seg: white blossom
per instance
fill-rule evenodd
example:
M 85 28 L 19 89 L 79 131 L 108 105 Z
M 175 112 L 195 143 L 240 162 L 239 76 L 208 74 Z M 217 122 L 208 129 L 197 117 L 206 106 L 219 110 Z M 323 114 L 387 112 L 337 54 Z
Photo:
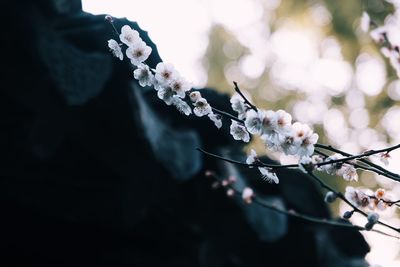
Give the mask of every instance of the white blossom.
M 177 72 L 172 64 L 166 63 L 160 62 L 162 63 L 158 63 L 156 67 L 156 72 L 155 76 L 158 82 L 163 85 L 169 85 L 172 81 L 176 79 L 177 76 L 179 76 L 178 72 Z
M 292 128 L 289 128 L 285 133 L 278 135 L 278 137 L 279 145 L 282 151 L 287 155 L 295 155 L 298 153 L 299 143 L 300 142 L 295 142 L 295 133 Z
M 193 111 L 196 116 L 201 117 L 207 115 L 212 112 L 212 110 L 211 106 L 210 106 L 205 98 L 199 98 L 194 104 L 195 107 Z
M 299 146 L 298 148 L 297 155 L 301 157 L 306 156 L 310 156 L 313 154 L 314 150 L 314 143 L 315 145 L 318 139 L 318 135 L 315 133 L 313 133 L 309 126 L 305 124 L 302 124 L 298 122 L 297 122 L 292 125 L 292 126 L 295 132 L 295 142 L 298 142 Z
M 192 111 L 189 105 L 183 100 L 176 95 L 173 95 L 172 100 L 172 104 L 176 107 L 178 111 L 186 115 L 187 116 L 191 114 L 192 112 Z
M 251 149 L 250 153 L 247 158 L 246 160 L 246 164 L 249 164 L 250 165 L 255 163 L 258 159 L 258 157 L 256 151 L 253 149 Z M 251 168 L 254 166 L 248 166 Z
M 264 143 L 266 146 L 268 148 L 273 151 L 279 151 L 281 148 L 279 141 L 279 136 L 275 131 L 274 134 L 269 135 L 265 134 L 261 135 L 261 139 Z
M 260 167 L 258 168 L 261 174 L 262 174 L 262 178 L 267 181 L 271 183 L 274 182 L 276 184 L 280 183 L 279 182 L 279 179 L 276 174 L 275 172 L 271 171 L 267 168 L 263 167 Z
M 200 92 L 196 91 L 194 91 L 190 93 L 189 96 L 189 97 L 192 102 L 196 102 L 198 100 L 202 97 Z
M 278 132 L 281 133 L 281 134 L 286 132 L 289 131 L 291 125 L 292 117 L 290 114 L 283 110 L 279 110 L 275 112 L 276 120 L 276 127 Z
M 263 134 L 270 135 L 276 135 L 277 133 L 277 116 L 275 112 L 271 110 L 266 110 L 268 111 L 263 111 L 263 123 L 262 121 L 263 130 L 262 128 Z
M 186 95 L 185 95 L 187 91 L 188 91 L 191 89 L 191 85 L 185 79 L 181 77 L 177 77 L 171 81 L 169 85 L 174 92 L 176 92 L 177 95 L 182 98 L 185 98 Z
M 357 172 L 354 166 L 349 164 L 343 164 L 341 168 L 337 171 L 337 175 L 339 175 L 343 177 L 345 181 L 358 181 L 358 177 Z
M 353 187 L 348 186 L 347 188 L 346 186 L 345 197 L 346 199 L 355 206 L 358 207 L 366 207 L 370 204 L 370 200 L 369 196 L 360 190 Z
M 230 132 L 234 139 L 237 140 L 242 140 L 245 142 L 249 142 L 250 138 L 250 136 L 245 127 L 237 122 L 237 121 L 232 120 L 232 123 L 230 127 Z
M 139 33 L 135 30 L 131 29 L 131 27 L 127 25 L 124 25 L 121 29 L 121 33 L 119 36 L 120 40 L 125 44 L 130 47 L 137 43 L 137 42 L 142 41 L 140 37 L 139 38 Z
M 164 88 L 160 88 L 157 92 L 157 96 L 164 101 L 167 105 L 171 105 L 173 103 L 175 92 L 174 93 L 170 87 L 162 87 Z
M 242 192 L 242 199 L 246 202 L 244 203 L 250 204 L 252 201 L 253 196 L 254 198 L 254 192 L 251 188 L 247 187 L 245 187 Z
M 260 134 L 262 131 L 262 124 L 264 116 L 264 113 L 262 112 L 256 112 L 255 110 L 251 109 L 246 112 L 246 114 L 245 125 L 248 131 L 252 134 Z
M 221 115 L 213 113 L 214 112 L 212 112 L 208 114 L 208 116 L 210 119 L 210 120 L 214 122 L 215 125 L 219 130 L 222 126 L 222 119 Z
M 112 39 L 108 40 L 108 46 L 113 55 L 121 60 L 123 60 L 123 56 L 124 57 L 120 46 L 117 41 L 113 40 L 115 39 Z
M 155 75 L 152 75 L 151 78 L 151 83 L 156 91 L 157 91 L 166 87 L 167 87 L 169 86 L 164 86 L 166 85 L 160 83 L 155 77 Z
M 238 113 L 238 118 L 240 119 L 244 119 L 246 113 L 247 107 L 242 97 L 237 93 L 236 93 L 234 94 L 233 94 L 230 100 L 231 106 L 234 111 Z
M 154 76 L 151 72 L 148 66 L 144 64 L 140 64 L 134 72 L 134 78 L 139 81 L 140 86 L 142 86 L 143 87 L 152 85 L 152 83 Z
M 152 48 L 146 45 L 146 43 L 142 41 L 138 41 L 140 42 L 137 42 L 133 45 L 127 48 L 126 53 L 127 57 L 130 59 L 132 64 L 136 66 L 140 65 L 143 62 L 148 58 L 152 51 Z
M 369 31 L 370 23 L 371 25 L 371 20 L 367 12 L 363 12 L 360 23 L 361 30 L 364 32 L 368 32 Z

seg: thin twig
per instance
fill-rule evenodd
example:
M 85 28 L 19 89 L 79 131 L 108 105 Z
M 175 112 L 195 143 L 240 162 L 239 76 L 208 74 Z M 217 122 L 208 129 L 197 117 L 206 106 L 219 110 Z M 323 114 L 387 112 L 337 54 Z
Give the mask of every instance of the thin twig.
M 297 168 L 300 167 L 296 164 L 281 165 L 279 164 L 268 164 L 258 160 L 257 163 L 249 164 L 248 164 L 244 162 L 234 160 L 221 156 L 208 152 L 200 148 L 196 148 L 196 150 L 208 156 L 221 160 L 231 163 L 243 166 L 250 167 L 264 167 L 269 168 L 274 170 L 278 169 L 289 168 Z
M 391 179 L 396 181 L 400 181 L 400 175 L 392 172 L 378 165 L 373 163 L 366 159 L 360 158 L 361 159 L 356 159 L 372 167 L 377 169 L 386 174 L 385 176 Z M 335 148 L 329 145 L 317 144 L 315 144 L 315 147 L 321 148 L 327 150 L 344 155 L 344 156 L 349 157 L 354 156 L 350 154 Z M 379 150 L 375 150 L 376 153 L 373 154 L 384 152 L 389 152 L 400 147 L 400 144 L 396 145 L 388 148 Z
M 212 108 L 213 112 L 214 112 L 221 115 L 229 118 L 236 121 L 241 123 L 244 124 L 244 121 L 226 112 L 213 107 Z
M 297 167 L 299 166 L 295 164 L 285 165 L 275 165 L 262 163 L 261 161 L 253 164 L 249 164 L 231 159 L 211 153 L 199 148 L 195 148 L 206 155 L 221 160 L 234 164 L 249 167 L 267 167 L 273 169 L 288 168 Z M 353 204 L 347 199 L 345 197 L 341 192 L 339 192 L 318 177 L 314 174 L 312 170 L 309 170 L 308 173 L 312 179 L 316 181 L 320 186 L 322 188 L 332 192 L 339 198 L 349 205 L 354 211 L 364 216 L 364 217 L 368 217 L 368 214 L 363 211 Z M 388 228 L 400 233 L 400 229 L 396 228 L 381 221 L 376 222 Z
M 393 179 L 393 178 L 391 175 L 384 172 L 375 168 L 367 166 L 362 165 L 357 163 L 351 162 L 345 162 L 352 165 L 357 168 L 367 171 L 373 172 L 379 175 L 384 176 L 388 178 Z M 318 150 L 314 150 L 315 153 L 325 157 L 325 158 L 329 157 L 328 155 Z
M 333 188 L 316 176 L 313 172 L 314 171 L 308 171 L 308 173 L 312 179 L 313 178 L 316 182 L 318 182 L 321 187 L 329 191 L 330 191 L 334 192 L 337 196 L 337 197 L 341 199 L 350 206 L 351 206 L 354 211 L 362 215 L 367 218 L 368 214 L 361 210 L 350 202 L 348 199 L 346 199 L 344 195 L 340 192 L 338 192 Z M 381 221 L 377 221 L 377 223 L 382 225 L 388 228 L 400 233 L 400 229 L 396 228 Z
M 260 198 L 255 195 L 252 198 L 252 202 L 263 207 L 281 214 L 296 218 L 308 222 L 319 224 L 323 226 L 341 227 L 346 228 L 354 229 L 360 231 L 366 231 L 365 227 L 363 227 L 349 223 L 345 223 L 331 220 L 326 218 L 319 218 L 299 213 L 293 210 L 287 210 L 281 209 L 274 205 L 267 203 Z M 370 231 L 376 232 L 385 236 L 391 237 L 393 238 L 400 239 L 398 236 L 393 235 L 383 232 L 379 230 L 371 229 Z M 240 196 L 243 192 L 237 188 L 232 184 L 227 185 L 227 187 L 232 189 L 235 193 L 235 194 Z M 213 176 L 219 181 L 221 182 L 215 174 Z
M 257 112 L 258 111 L 257 107 L 250 102 L 244 95 L 241 91 L 237 83 L 238 82 L 233 81 L 235 91 L 241 96 L 246 104 L 249 105 L 250 108 Z

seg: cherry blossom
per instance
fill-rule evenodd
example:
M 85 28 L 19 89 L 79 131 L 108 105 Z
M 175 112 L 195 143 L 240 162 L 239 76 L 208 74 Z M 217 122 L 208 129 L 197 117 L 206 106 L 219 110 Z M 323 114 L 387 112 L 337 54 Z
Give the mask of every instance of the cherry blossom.
M 124 25 L 121 29 L 121 33 L 119 36 L 119 37 L 121 41 L 122 42 L 128 46 L 132 46 L 136 43 L 143 40 L 139 37 L 139 33 L 135 30 L 134 30 L 128 25 Z
M 205 98 L 199 98 L 194 104 L 195 107 L 193 111 L 196 116 L 201 117 L 207 115 L 212 112 L 211 106 L 210 106 Z
M 232 120 L 232 123 L 230 127 L 230 132 L 234 139 L 237 140 L 241 140 L 245 142 L 249 142 L 250 140 L 250 136 L 244 125 L 239 124 L 237 121 Z
M 252 203 L 252 200 L 254 196 L 254 192 L 253 189 L 249 188 L 250 187 L 245 187 L 242 192 L 242 199 L 243 199 L 245 203 L 249 204 Z
M 138 66 L 136 70 L 134 70 L 134 77 L 139 83 L 142 87 L 149 86 L 151 86 L 153 81 L 154 76 L 151 72 L 148 66 L 144 64 L 142 64 Z
M 126 53 L 127 57 L 130 59 L 132 64 L 138 66 L 144 61 L 148 58 L 152 51 L 151 47 L 147 46 L 145 42 L 141 41 L 140 41 L 127 48 Z
M 120 46 L 117 41 L 113 40 L 115 39 L 112 39 L 108 40 L 108 46 L 113 55 L 121 60 L 123 60 L 123 56 L 124 57 Z

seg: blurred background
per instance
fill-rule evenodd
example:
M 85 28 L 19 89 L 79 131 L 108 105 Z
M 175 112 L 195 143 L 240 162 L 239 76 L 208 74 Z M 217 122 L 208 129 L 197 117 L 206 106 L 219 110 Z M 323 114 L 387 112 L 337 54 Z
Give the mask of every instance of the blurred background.
M 369 0 L 364 1 L 308 0 L 179 0 L 160 1 L 152 0 L 142 1 L 120 0 L 82 0 L 84 10 L 94 14 L 109 14 L 116 17 L 126 17 L 130 20 L 137 21 L 142 29 L 148 31 L 150 37 L 157 45 L 163 60 L 174 64 L 178 71 L 197 87 L 210 86 L 221 92 L 232 93 L 232 81 L 236 81 L 251 94 L 255 103 L 261 107 L 271 109 L 284 109 L 292 114 L 295 120 L 310 124 L 320 135 L 319 142 L 329 144 L 351 153 L 355 153 L 370 149 L 381 148 L 400 142 L 400 81 L 396 74 L 370 37 L 360 29 L 360 19 L 363 11 L 367 11 L 374 21 L 382 23 L 386 20 L 398 21 L 397 1 Z M 363 233 L 372 248 L 366 259 L 371 263 L 387 267 L 400 266 L 400 243 L 394 239 L 371 233 Z M 352 181 L 351 186 L 375 189 L 381 187 L 391 191 L 395 199 L 400 199 L 400 185 L 370 173 L 362 172 L 358 183 Z M 383 220 L 394 226 L 400 227 L 399 211 L 391 209 L 381 215 Z M 400 173 L 400 151 L 391 152 L 392 157 L 388 169 Z M 338 178 L 326 176 L 327 181 L 344 191 L 348 183 Z M 344 204 L 337 203 L 332 207 L 336 215 L 342 214 L 348 208 Z M 284 163 L 291 163 L 294 159 L 277 154 L 267 154 Z M 250 145 L 261 153 L 267 153 L 261 144 L 256 140 Z M 354 216 L 353 221 L 362 225 L 365 219 Z

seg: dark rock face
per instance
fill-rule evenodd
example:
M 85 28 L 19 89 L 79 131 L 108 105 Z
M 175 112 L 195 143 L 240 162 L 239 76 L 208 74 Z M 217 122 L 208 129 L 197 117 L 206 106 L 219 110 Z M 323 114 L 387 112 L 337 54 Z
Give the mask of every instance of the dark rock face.
M 208 120 L 194 117 L 186 118 L 157 99 L 152 89 L 143 89 L 134 83 L 130 67 L 113 58 L 107 50 L 106 41 L 114 37 L 111 29 L 101 16 L 94 16 L 81 12 L 79 1 L 42 1 L 10 1 L 3 14 L 8 25 L 1 35 L 3 51 L 2 84 L 0 91 L 0 174 L 0 199 L 2 214 L 0 236 L 2 266 L 32 266 L 52 264 L 56 266 L 117 266 L 121 265 L 142 266 L 365 266 L 363 258 L 369 249 L 359 233 L 317 226 L 280 216 L 256 207 L 249 208 L 238 201 L 227 199 L 224 192 L 210 189 L 210 182 L 201 174 L 207 169 L 218 170 L 226 176 L 227 168 L 212 160 L 202 158 L 194 149 L 199 146 L 215 151 L 230 147 L 232 152 L 241 150 L 229 135 L 228 120 L 223 129 L 217 130 Z M 303 174 L 286 170 L 279 174 L 281 181 L 279 186 L 268 185 L 257 180 L 258 175 L 252 170 L 235 171 L 242 181 L 248 181 L 269 201 L 275 201 L 286 207 L 317 216 L 330 217 L 316 186 Z M 123 19 L 116 22 L 118 27 L 129 23 L 154 50 L 148 64 L 153 67 L 161 60 L 155 46 L 138 24 Z M 221 109 L 230 110 L 228 98 L 205 88 L 203 95 L 215 106 Z M 240 152 L 234 153 L 234 157 L 243 158 Z

